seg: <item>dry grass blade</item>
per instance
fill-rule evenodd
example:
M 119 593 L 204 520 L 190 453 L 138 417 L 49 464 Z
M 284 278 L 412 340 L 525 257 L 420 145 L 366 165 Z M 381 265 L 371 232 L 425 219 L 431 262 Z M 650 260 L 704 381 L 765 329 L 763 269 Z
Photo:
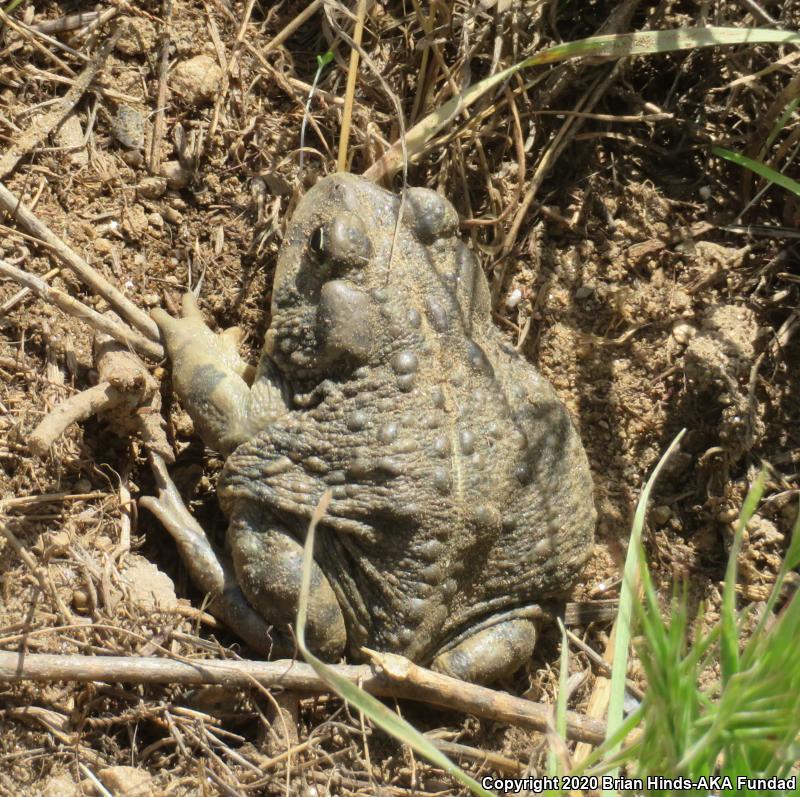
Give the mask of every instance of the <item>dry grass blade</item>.
M 165 129 L 165 121 L 164 117 L 167 94 L 167 72 L 169 63 L 170 35 L 173 5 L 172 0 L 164 0 L 163 25 L 160 38 L 160 44 L 161 50 L 159 62 L 159 71 L 157 96 L 148 166 L 151 174 L 157 174 L 161 160 L 161 146 Z
M 356 12 L 356 20 L 353 35 L 353 40 L 356 46 L 351 48 L 345 97 L 341 128 L 337 166 L 338 171 L 347 171 L 347 153 L 359 61 L 359 51 L 361 46 L 366 8 L 366 0 L 359 0 Z

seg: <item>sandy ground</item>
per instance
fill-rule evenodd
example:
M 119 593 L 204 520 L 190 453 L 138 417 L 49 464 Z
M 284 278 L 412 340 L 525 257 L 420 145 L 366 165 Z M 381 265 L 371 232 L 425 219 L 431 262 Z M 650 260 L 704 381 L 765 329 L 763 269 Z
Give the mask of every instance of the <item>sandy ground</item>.
M 739 563 L 743 603 L 763 601 L 775 576 L 797 508 L 800 401 L 798 198 L 709 153 L 712 142 L 755 157 L 796 178 L 797 118 L 781 119 L 798 87 L 792 48 L 749 45 L 612 61 L 574 61 L 522 73 L 451 121 L 409 166 L 408 182 L 437 189 L 452 199 L 492 285 L 497 325 L 551 381 L 573 414 L 592 463 L 599 514 L 597 552 L 574 599 L 615 598 L 635 501 L 648 474 L 680 428 L 687 436 L 656 489 L 645 542 L 657 583 L 668 597 L 673 579 L 686 579 L 692 600 L 714 621 L 734 521 L 748 483 L 762 466 L 768 470 L 766 500 L 749 527 Z M 268 325 L 272 275 L 286 220 L 298 197 L 317 177 L 335 169 L 350 48 L 351 20 L 342 12 L 317 13 L 275 46 L 274 41 L 306 4 L 172 1 L 108 5 L 117 12 L 98 29 L 90 21 L 50 34 L 60 45 L 7 25 L 0 30 L 0 157 L 29 141 L 0 180 L 56 234 L 141 308 L 173 307 L 183 289 L 202 280 L 201 305 L 212 325 L 243 327 L 245 356 L 255 358 Z M 9 651 L 219 657 L 239 648 L 236 639 L 206 616 L 167 535 L 134 501 L 154 489 L 142 442 L 112 423 L 94 417 L 70 428 L 40 457 L 30 453 L 29 435 L 53 407 L 98 381 L 90 328 L 4 278 L 0 280 L 0 517 L 23 551 L 0 535 L 0 648 Z M 57 682 L 0 686 L 0 794 L 95 795 L 94 776 L 113 794 L 456 794 L 451 782 L 327 696 L 283 701 L 290 728 L 284 736 L 272 700 L 259 690 Z M 768 24 L 741 2 L 685 3 L 666 1 L 654 4 L 600 2 L 564 9 L 552 2 L 444 4 L 416 13 L 410 3 L 378 4 L 369 13 L 355 94 L 347 167 L 362 173 L 399 137 L 398 106 L 409 128 L 465 86 L 548 45 L 600 33 L 709 24 L 743 27 Z M 484 767 L 503 774 L 543 759 L 543 739 L 530 731 L 403 702 L 398 709 L 421 727 L 473 750 L 461 763 L 479 772 L 483 750 L 501 756 Z M 176 480 L 205 525 L 222 526 L 213 488 L 222 461 L 199 445 L 187 416 L 170 396 L 168 365 L 147 364 L 161 386 Z M 98 310 L 108 307 L 6 212 L 0 218 L 0 257 Z M 560 638 L 546 628 L 532 663 L 502 687 L 536 701 L 555 699 Z M 80 95 L 70 120 L 36 140 L 28 139 L 86 66 L 115 29 L 121 33 L 98 79 Z M 597 673 L 583 653 L 572 651 L 571 709 L 585 711 Z M 25 2 L 12 17 L 36 26 L 93 5 Z M 789 0 L 762 8 L 784 28 L 800 28 L 800 4 Z M 595 651 L 604 652 L 610 624 L 573 628 Z M 336 57 L 323 73 L 303 126 L 317 56 L 331 47 Z

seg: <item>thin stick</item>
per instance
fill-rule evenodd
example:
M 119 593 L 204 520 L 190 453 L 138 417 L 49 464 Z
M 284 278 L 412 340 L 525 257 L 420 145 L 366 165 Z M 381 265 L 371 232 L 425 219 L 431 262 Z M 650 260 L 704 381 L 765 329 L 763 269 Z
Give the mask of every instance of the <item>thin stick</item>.
M 154 119 L 150 153 L 148 161 L 148 168 L 151 174 L 157 174 L 161 163 L 161 144 L 165 131 L 165 111 L 167 92 L 167 74 L 169 62 L 170 36 L 170 29 L 173 4 L 172 0 L 164 0 L 164 16 L 161 40 L 161 51 L 159 67 L 159 76 L 155 115 Z
M 275 36 L 266 46 L 257 50 L 262 56 L 278 47 L 287 39 L 303 24 L 315 14 L 323 5 L 323 0 L 314 0 L 310 5 L 287 24 L 280 33 Z
M 10 312 L 15 306 L 26 298 L 31 292 L 29 288 L 23 288 L 19 291 L 0 306 L 0 317 L 2 317 Z M 60 268 L 54 268 L 45 274 L 42 278 L 45 282 L 47 282 L 60 272 Z
M 41 299 L 55 305 L 64 312 L 83 321 L 95 329 L 105 333 L 124 345 L 129 346 L 144 356 L 157 361 L 164 358 L 164 350 L 161 345 L 150 340 L 137 332 L 117 323 L 58 289 L 50 286 L 39 277 L 19 269 L 0 258 L 0 276 L 8 277 L 31 290 Z
M 28 654 L 2 651 L 0 655 L 0 682 L 18 683 L 24 681 L 49 682 L 57 681 L 191 684 L 219 684 L 231 687 L 252 686 L 255 681 L 265 687 L 275 687 L 302 692 L 325 692 L 329 689 L 308 664 L 287 660 L 273 662 L 212 660 L 182 661 L 156 657 L 140 657 Z M 385 662 L 391 658 L 391 674 L 369 665 L 339 665 L 332 667 L 337 673 L 374 695 L 409 699 L 541 731 L 546 729 L 551 710 L 549 706 L 442 675 L 410 663 L 398 656 L 382 657 Z M 605 723 L 585 717 L 575 712 L 567 712 L 567 733 L 570 738 L 598 744 L 604 739 Z
M 92 290 L 107 301 L 116 312 L 151 340 L 144 342 L 151 352 L 148 357 L 163 358 L 163 348 L 158 344 L 149 342 L 160 340 L 160 333 L 156 324 L 146 313 L 124 295 L 70 248 L 28 209 L 4 184 L 0 182 L 0 209 L 4 210 L 23 226 L 28 232 L 51 247 L 55 255 L 67 266 Z M 110 331 L 104 330 L 110 335 L 121 342 L 125 342 Z M 136 333 L 127 333 L 129 338 Z
M 41 69 L 30 63 L 27 63 L 22 66 L 20 73 L 25 76 L 41 81 L 47 81 L 71 86 L 74 82 L 74 78 L 70 78 Z M 106 98 L 112 99 L 117 102 L 136 103 L 140 101 L 138 97 L 122 93 L 109 88 L 98 80 L 93 89 Z M 50 100 L 38 105 L 55 104 L 59 100 Z
M 86 54 L 75 49 L 42 31 L 34 27 L 25 24 L 18 20 L 17 23 L 23 30 L 56 48 L 68 53 L 74 57 L 86 63 L 91 62 L 91 57 Z
M 0 499 L 0 512 L 5 512 L 9 510 L 48 503 L 57 502 L 67 502 L 91 500 L 103 500 L 108 498 L 108 494 L 100 491 L 85 493 L 68 493 L 64 492 L 39 494 L 4 499 Z
M 52 20 L 46 20 L 31 27 L 42 33 L 48 34 L 68 31 L 76 29 L 97 19 L 100 14 L 100 11 L 90 11 L 71 14 Z
M 100 50 L 96 59 L 85 68 L 75 79 L 71 88 L 44 116 L 34 120 L 21 136 L 15 138 L 10 148 L 0 159 L 0 180 L 13 170 L 21 158 L 43 140 L 75 107 L 92 82 L 104 63 L 119 34 L 115 34 Z
M 74 78 L 75 74 L 71 67 L 51 51 L 46 48 L 38 39 L 34 34 L 24 29 L 18 24 L 0 8 L 0 23 L 13 29 L 35 49 L 41 53 L 72 78 Z
M 359 62 L 359 50 L 362 40 L 364 21 L 366 10 L 366 0 L 359 0 L 356 14 L 357 14 L 353 35 L 353 40 L 356 46 L 351 47 L 345 95 L 345 100 L 340 135 L 337 170 L 342 173 L 347 170 L 347 154 L 353 107 L 353 101 Z

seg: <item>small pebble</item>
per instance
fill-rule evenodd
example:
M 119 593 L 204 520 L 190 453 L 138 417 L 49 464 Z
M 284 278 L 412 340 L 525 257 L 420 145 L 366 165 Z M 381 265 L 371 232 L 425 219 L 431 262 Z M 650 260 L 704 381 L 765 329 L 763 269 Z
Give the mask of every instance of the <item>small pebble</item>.
M 94 248 L 97 253 L 102 255 L 106 255 L 110 254 L 114 251 L 115 247 L 113 243 L 107 239 L 103 238 L 96 238 L 93 243 Z
M 125 150 L 121 155 L 122 160 L 130 167 L 135 169 L 142 165 L 144 158 L 143 154 L 141 150 Z
M 116 51 L 129 56 L 137 55 L 150 52 L 156 43 L 156 29 L 152 22 L 145 18 L 137 16 L 121 17 L 118 24 L 120 33 L 115 46 Z
M 652 508 L 651 513 L 650 513 L 652 521 L 658 526 L 663 526 L 669 521 L 672 516 L 672 511 L 670 507 L 666 505 L 659 505 Z
M 132 150 L 140 150 L 144 147 L 145 131 L 145 121 L 141 112 L 129 105 L 121 104 L 111 122 L 112 133 L 119 143 Z
M 180 95 L 191 105 L 199 105 L 213 100 L 218 93 L 223 79 L 223 72 L 214 58 L 206 54 L 202 54 L 181 62 L 173 70 L 169 82 L 173 91 Z
M 178 210 L 170 206 L 166 206 L 163 210 L 163 215 L 166 221 L 170 223 L 175 225 L 180 224 L 183 220 L 183 214 Z
M 73 590 L 72 601 L 73 608 L 77 611 L 84 611 L 89 607 L 90 603 L 88 594 L 83 588 Z
M 682 345 L 686 345 L 695 336 L 697 331 L 695 327 L 687 322 L 679 319 L 672 327 L 672 334 L 675 340 Z
M 144 177 L 137 187 L 137 195 L 143 198 L 154 200 L 162 196 L 167 191 L 167 179 L 163 176 Z
M 160 175 L 165 178 L 169 188 L 173 190 L 179 190 L 185 187 L 189 181 L 189 174 L 178 161 L 166 161 L 160 165 Z
M 519 288 L 515 288 L 506 298 L 505 303 L 507 308 L 512 309 L 518 306 L 522 300 L 523 296 L 522 292 Z

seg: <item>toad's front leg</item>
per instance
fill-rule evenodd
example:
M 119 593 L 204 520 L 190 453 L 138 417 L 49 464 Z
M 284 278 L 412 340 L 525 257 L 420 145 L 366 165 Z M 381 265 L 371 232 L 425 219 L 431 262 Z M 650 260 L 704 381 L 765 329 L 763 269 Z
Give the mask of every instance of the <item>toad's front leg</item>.
M 171 363 L 174 388 L 207 446 L 226 454 L 287 411 L 287 405 L 275 369 L 267 358 L 263 356 L 257 372 L 238 355 L 239 329 L 231 328 L 219 334 L 213 333 L 205 323 L 193 293 L 186 293 L 183 299 L 181 319 L 174 318 L 161 309 L 154 310 L 152 315 L 161 330 Z

